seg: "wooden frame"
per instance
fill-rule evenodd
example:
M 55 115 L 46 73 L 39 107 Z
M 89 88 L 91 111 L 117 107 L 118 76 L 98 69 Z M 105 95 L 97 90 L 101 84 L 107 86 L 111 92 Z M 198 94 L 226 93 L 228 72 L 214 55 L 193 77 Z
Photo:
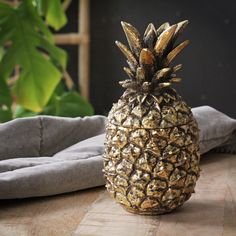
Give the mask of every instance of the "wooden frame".
M 89 14 L 89 0 L 79 0 L 79 7 L 78 11 L 79 15 L 78 14 L 79 24 L 78 33 L 56 34 L 54 35 L 55 41 L 56 44 L 67 45 L 78 45 L 78 62 L 79 60 L 78 67 L 78 78 L 81 95 L 87 99 L 89 99 L 89 62 L 90 39 L 89 30 L 90 25 Z

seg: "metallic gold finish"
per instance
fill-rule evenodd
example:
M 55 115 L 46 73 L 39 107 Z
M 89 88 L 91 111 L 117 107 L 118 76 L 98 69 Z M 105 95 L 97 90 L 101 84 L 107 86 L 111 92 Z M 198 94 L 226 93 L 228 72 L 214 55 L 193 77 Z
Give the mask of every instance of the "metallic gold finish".
M 138 67 L 136 71 L 136 80 L 139 81 L 144 81 L 145 79 L 145 71 L 142 67 Z
M 148 25 L 144 33 L 144 37 L 146 37 L 149 33 L 151 31 L 157 32 L 156 31 L 155 27 L 153 23 L 151 23 L 149 24 Z
M 180 83 L 182 79 L 177 77 L 174 77 L 170 79 L 170 82 L 173 83 Z
M 145 31 L 143 40 L 145 44 L 146 44 L 148 48 L 153 49 L 155 43 L 157 38 L 155 26 L 151 23 L 150 23 L 146 29 L 146 31 Z
M 189 42 L 185 41 L 174 48 L 174 43 L 177 37 L 183 30 L 188 22 L 184 21 L 172 26 L 165 22 L 156 32 L 154 24 L 149 24 L 142 40 L 136 28 L 127 23 L 122 23 L 125 32 L 130 46 L 131 51 L 120 43 L 116 43 L 128 60 L 129 68 L 124 68 L 130 79 L 119 82 L 126 90 L 119 100 L 113 106 L 108 116 L 104 158 L 104 174 L 106 181 L 106 187 L 111 196 L 128 211 L 139 214 L 150 215 L 166 213 L 176 209 L 189 199 L 194 190 L 200 172 L 199 163 L 200 158 L 199 151 L 199 130 L 189 107 L 171 86 L 174 83 L 178 83 L 182 80 L 175 73 L 181 69 L 183 65 L 169 66 L 169 64 L 182 50 Z
M 152 74 L 155 68 L 154 69 L 155 63 L 155 58 L 151 51 L 149 49 L 145 48 L 141 50 L 139 58 L 139 63 L 141 67 L 142 68 L 143 68 L 145 72 L 145 76 L 148 77 Z
M 121 81 L 119 83 L 122 87 L 127 88 L 136 88 L 137 86 L 136 82 L 130 79 L 129 80 Z
M 129 66 L 129 68 L 130 68 L 132 72 L 136 72 L 136 65 L 135 65 L 128 60 L 126 61 Z
M 154 65 L 155 61 L 155 60 L 154 56 L 150 50 L 146 48 L 145 48 L 143 49 L 142 49 L 140 54 L 139 61 L 139 62 L 141 66 L 150 65 Z
M 170 27 L 170 26 L 168 22 L 166 22 L 162 24 L 156 31 L 157 36 L 158 36 L 164 31 Z
M 179 22 L 177 25 L 176 31 L 175 31 L 173 39 L 175 41 L 182 33 L 188 24 L 188 20 L 184 20 L 186 21 Z
M 177 72 L 178 71 L 182 68 L 182 64 L 179 64 L 173 67 L 173 72 Z
M 137 66 L 138 63 L 137 62 L 135 58 L 131 52 L 125 45 L 118 41 L 115 42 L 116 44 L 124 55 L 125 55 L 129 62 L 133 64 L 133 66 Z
M 154 48 L 154 50 L 159 57 L 162 56 L 163 53 L 169 44 L 172 38 L 172 37 L 174 34 L 177 27 L 177 25 L 174 25 L 162 32 L 158 39 Z
M 136 28 L 130 24 L 122 21 L 121 24 L 125 33 L 126 37 L 132 52 L 138 57 L 140 52 L 142 48 L 142 43 L 140 35 Z
M 135 78 L 134 77 L 134 76 L 130 68 L 126 67 L 123 68 L 123 69 L 129 77 L 131 79 Z
M 167 56 L 166 60 L 166 64 L 169 65 L 176 56 L 190 43 L 189 40 L 185 40 L 185 41 L 181 43 L 172 50 Z
M 163 83 L 159 83 L 158 87 L 159 85 L 159 89 L 160 88 L 168 87 L 172 85 L 171 84 L 170 82 L 165 82 Z
M 172 71 L 172 69 L 170 68 L 164 68 L 156 72 L 155 76 L 154 74 L 154 79 L 158 80 L 162 78 L 167 76 L 168 74 L 169 76 Z

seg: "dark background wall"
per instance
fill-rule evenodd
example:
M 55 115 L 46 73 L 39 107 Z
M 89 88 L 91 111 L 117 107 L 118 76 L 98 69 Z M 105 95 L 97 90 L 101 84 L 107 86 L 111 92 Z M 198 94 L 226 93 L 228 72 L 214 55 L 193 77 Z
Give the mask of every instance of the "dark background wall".
M 122 69 L 125 64 L 124 58 L 115 46 L 113 41 L 118 40 L 127 43 L 120 25 L 121 20 L 129 22 L 138 28 L 142 34 L 149 21 L 159 26 L 163 22 L 168 21 L 172 24 L 187 19 L 191 22 L 180 40 L 185 38 L 190 39 L 191 43 L 176 60 L 176 63 L 183 63 L 184 67 L 178 75 L 183 78 L 183 82 L 176 87 L 180 94 L 183 96 L 190 106 L 210 105 L 236 118 L 236 78 L 234 70 L 236 66 L 236 1 L 232 0 L 210 0 L 206 1 L 202 0 L 194 1 L 184 0 L 180 1 L 172 0 L 91 0 L 91 88 L 90 86 L 91 95 L 90 99 L 98 114 L 106 114 L 110 109 L 112 105 L 121 95 L 123 91 L 117 81 L 127 78 Z M 77 66 L 72 58 L 71 60 L 73 67 Z M 74 11 L 77 9 L 72 6 L 70 11 Z

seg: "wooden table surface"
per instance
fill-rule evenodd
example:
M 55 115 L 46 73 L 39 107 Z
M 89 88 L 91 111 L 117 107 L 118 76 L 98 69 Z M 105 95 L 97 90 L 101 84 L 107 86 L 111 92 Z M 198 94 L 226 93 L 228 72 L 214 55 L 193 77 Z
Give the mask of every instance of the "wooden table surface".
M 46 197 L 20 200 L 4 200 L 0 201 L 0 236 L 28 236 L 32 235 L 43 236 L 58 236 L 77 235 L 86 236 L 90 235 L 115 236 L 150 236 L 154 235 L 167 236 L 186 236 L 190 235 L 203 236 L 217 236 L 221 235 L 228 236 L 236 236 L 236 155 L 220 154 L 208 154 L 202 157 L 201 164 L 202 169 L 201 176 L 197 184 L 196 192 L 184 206 L 169 214 L 158 216 L 146 216 L 134 215 L 127 212 L 110 198 L 103 187 L 50 197 Z

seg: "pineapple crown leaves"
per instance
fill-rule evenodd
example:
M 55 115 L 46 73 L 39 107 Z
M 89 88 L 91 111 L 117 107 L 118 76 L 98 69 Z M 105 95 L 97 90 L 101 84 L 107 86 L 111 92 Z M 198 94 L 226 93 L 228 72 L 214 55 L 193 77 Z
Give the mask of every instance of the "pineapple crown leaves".
M 122 21 L 121 24 L 127 39 L 130 49 L 119 41 L 115 42 L 118 47 L 127 59 L 128 67 L 124 67 L 124 70 L 130 79 L 120 81 L 121 87 L 135 91 L 141 91 L 145 93 L 155 91 L 159 91 L 164 88 L 171 86 L 174 83 L 180 83 L 181 78 L 176 77 L 176 72 L 182 68 L 181 64 L 174 66 L 169 65 L 181 51 L 189 44 L 189 40 L 184 41 L 175 46 L 175 43 L 178 37 L 187 25 L 188 21 L 186 20 L 170 26 L 168 22 L 161 25 L 157 30 L 151 22 L 146 29 L 143 38 L 135 27 L 128 23 Z

